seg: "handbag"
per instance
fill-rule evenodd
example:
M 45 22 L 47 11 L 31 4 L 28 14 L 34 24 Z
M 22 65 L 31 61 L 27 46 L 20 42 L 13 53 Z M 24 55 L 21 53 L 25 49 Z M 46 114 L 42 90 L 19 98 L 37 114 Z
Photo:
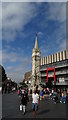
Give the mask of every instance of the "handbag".
M 20 111 L 22 111 L 22 103 L 20 106 Z

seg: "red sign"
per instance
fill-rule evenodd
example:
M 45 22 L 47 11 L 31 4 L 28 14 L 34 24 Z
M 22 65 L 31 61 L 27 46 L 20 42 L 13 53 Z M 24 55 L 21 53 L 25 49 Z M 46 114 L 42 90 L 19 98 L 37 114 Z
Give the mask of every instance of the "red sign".
M 54 77 L 54 83 L 56 83 L 55 74 L 55 68 L 56 67 L 51 67 L 53 68 L 47 68 L 47 84 L 48 82 L 48 78 Z M 49 76 L 48 75 L 48 71 L 53 71 L 54 73 L 54 74 L 53 74 Z

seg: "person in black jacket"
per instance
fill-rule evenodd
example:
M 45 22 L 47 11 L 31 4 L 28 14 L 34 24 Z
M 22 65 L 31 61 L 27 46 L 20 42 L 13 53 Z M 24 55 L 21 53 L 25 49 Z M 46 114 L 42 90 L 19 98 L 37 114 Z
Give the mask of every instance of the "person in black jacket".
M 27 99 L 25 91 L 24 90 L 24 95 L 22 96 L 22 100 L 23 110 L 23 114 L 25 114 L 26 107 L 27 101 Z

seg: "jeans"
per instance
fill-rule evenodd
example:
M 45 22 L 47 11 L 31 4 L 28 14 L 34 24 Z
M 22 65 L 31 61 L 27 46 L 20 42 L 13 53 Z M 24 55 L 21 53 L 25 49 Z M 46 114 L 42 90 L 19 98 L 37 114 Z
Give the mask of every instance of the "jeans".
M 37 103 L 33 103 L 32 105 L 32 109 L 35 110 L 39 109 L 38 108 L 38 104 Z
M 62 102 L 66 102 L 66 97 L 63 96 L 61 99 Z

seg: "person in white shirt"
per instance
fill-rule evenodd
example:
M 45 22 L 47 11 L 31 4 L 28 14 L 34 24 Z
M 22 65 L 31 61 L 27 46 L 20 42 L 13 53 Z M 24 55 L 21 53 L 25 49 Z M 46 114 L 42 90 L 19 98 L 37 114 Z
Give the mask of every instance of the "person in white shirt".
M 36 91 L 35 89 L 32 95 L 32 108 L 34 112 L 34 115 L 36 115 L 36 112 L 38 108 L 39 96 L 36 92 Z

